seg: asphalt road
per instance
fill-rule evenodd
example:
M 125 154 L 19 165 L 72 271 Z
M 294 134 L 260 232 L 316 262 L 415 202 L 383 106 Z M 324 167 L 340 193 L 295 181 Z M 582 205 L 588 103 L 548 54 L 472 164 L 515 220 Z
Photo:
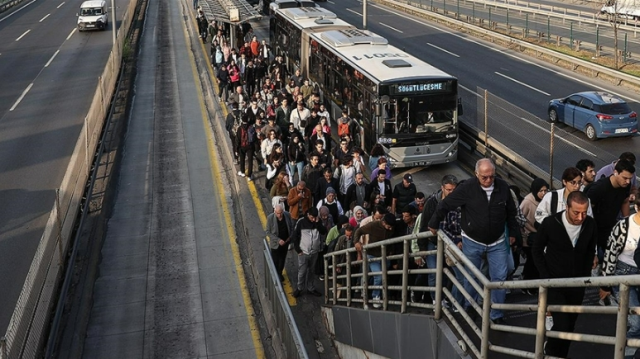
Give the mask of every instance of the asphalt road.
M 112 45 L 112 34 L 108 31 L 77 33 L 75 25 L 79 2 L 54 1 L 34 1 L 20 10 L 0 15 L 0 116 L 0 216 L 0 334 L 6 329 L 55 199 L 55 189 L 59 187 L 89 107 Z M 117 6 L 117 17 L 121 18 L 126 5 Z M 115 22 L 110 19 L 109 30 Z
M 549 124 L 547 118 L 547 107 L 550 99 L 564 97 L 575 92 L 591 90 L 605 90 L 616 93 L 625 98 L 636 112 L 640 112 L 636 94 L 595 79 L 588 78 L 523 55 L 518 52 L 498 47 L 492 44 L 393 10 L 386 10 L 377 5 L 370 5 L 368 11 L 368 29 L 389 39 L 391 43 L 457 77 L 461 88 L 460 94 L 464 101 L 465 111 L 462 121 L 484 130 L 483 115 L 477 112 L 478 88 L 485 89 L 522 110 L 498 113 L 493 106 L 490 110 L 489 134 L 505 144 L 517 153 L 545 170 L 549 169 Z M 598 167 L 615 159 L 620 153 L 639 147 L 640 138 L 636 137 L 605 139 L 591 143 L 583 133 L 561 124 L 556 127 L 556 135 L 561 138 L 555 145 L 554 176 L 559 177 L 563 169 L 574 165 L 580 158 L 592 158 Z M 320 5 L 336 13 L 341 18 L 360 27 L 362 26 L 362 4 L 355 0 L 348 0 L 338 3 L 331 0 Z

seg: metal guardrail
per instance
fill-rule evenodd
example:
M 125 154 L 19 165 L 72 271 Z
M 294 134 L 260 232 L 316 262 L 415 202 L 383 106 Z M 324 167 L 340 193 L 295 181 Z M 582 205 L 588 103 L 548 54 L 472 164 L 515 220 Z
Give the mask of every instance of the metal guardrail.
M 596 78 L 601 78 L 619 85 L 626 84 L 634 88 L 640 89 L 640 78 L 590 62 L 521 40 L 495 32 L 491 30 L 431 11 L 426 7 L 412 1 L 406 0 L 373 0 L 384 5 L 399 9 L 405 12 L 425 17 L 432 18 L 438 22 L 445 23 L 464 29 L 468 32 L 477 33 L 501 42 L 511 46 L 516 46 L 531 52 L 537 57 L 543 56 L 555 61 L 557 63 L 561 61 L 565 63 L 570 64 L 574 72 L 581 68 L 585 70 L 582 72 Z
M 11 8 L 20 4 L 27 0 L 9 0 L 11 1 L 4 2 L 1 4 L 0 5 L 0 13 L 2 13 L 10 9 Z
M 40 357 L 47 338 L 47 333 L 60 282 L 66 263 L 66 257 L 77 217 L 85 192 L 99 139 L 111 102 L 120 68 L 125 35 L 129 29 L 135 6 L 138 1 L 132 1 L 123 19 L 118 35 L 102 75 L 98 79 L 98 83 L 94 96 L 59 189 L 56 190 L 56 198 L 32 262 L 5 335 L 0 340 L 0 359 L 29 358 Z
M 285 293 L 280 282 L 278 275 L 272 260 L 268 243 L 264 239 L 264 255 L 265 293 L 271 305 L 270 307 L 274 317 L 276 326 L 282 341 L 283 346 L 286 352 L 286 358 L 296 359 L 308 359 L 308 355 L 301 336 L 291 310 Z
M 324 258 L 325 282 L 325 303 L 350 305 L 355 302 L 363 303 L 364 309 L 369 309 L 369 303 L 382 304 L 383 310 L 388 310 L 390 305 L 398 306 L 401 313 L 405 313 L 408 307 L 433 308 L 435 320 L 440 320 L 444 314 L 465 344 L 477 358 L 488 358 L 491 351 L 509 354 L 518 357 L 543 359 L 544 337 L 551 337 L 574 341 L 614 345 L 614 359 L 624 359 L 624 346 L 640 347 L 640 339 L 626 339 L 627 314 L 640 314 L 640 307 L 628 307 L 630 286 L 640 286 L 640 276 L 618 276 L 491 282 L 467 259 L 459 248 L 440 230 L 438 234 L 437 250 L 411 253 L 411 241 L 434 236 L 429 232 L 404 236 L 364 245 L 362 260 L 352 261 L 351 256 L 355 251 L 355 247 L 326 254 Z M 583 313 L 616 315 L 617 321 L 615 336 L 549 331 L 545 327 L 546 311 L 568 313 Z M 547 305 L 547 289 L 561 287 L 595 287 L 620 285 L 620 303 L 618 308 L 594 306 Z M 537 312 L 536 328 L 493 324 L 489 319 L 490 309 Z M 493 289 L 523 289 L 538 288 L 538 304 L 492 304 L 490 294 Z M 491 344 L 489 340 L 489 330 L 510 332 L 536 337 L 534 352 Z M 443 285 L 445 275 L 470 304 L 472 309 L 483 316 L 482 324 L 479 328 L 448 288 Z M 416 256 L 437 255 L 437 268 L 423 269 L 409 269 L 408 261 Z M 476 303 L 449 268 L 445 268 L 445 259 L 454 267 L 459 270 L 475 289 L 483 303 Z M 409 274 L 436 274 L 435 287 L 413 286 L 409 281 Z M 435 304 L 412 303 L 409 299 L 409 291 L 420 292 L 435 292 Z M 442 305 L 443 294 L 452 303 L 470 329 L 465 331 L 457 317 L 450 310 Z M 370 300 L 367 295 L 371 289 L 381 289 L 382 296 L 380 300 Z M 369 285 L 368 278 L 373 275 L 382 275 L 382 286 Z M 380 261 L 382 270 L 378 272 L 370 272 L 368 266 L 369 261 Z M 401 244 L 403 249 L 401 254 L 387 255 L 389 246 Z M 381 256 L 367 259 L 367 249 L 380 247 Z M 388 267 L 387 260 L 402 259 L 401 268 L 394 270 Z M 401 276 L 401 285 L 388 285 L 390 276 Z M 389 300 L 390 291 L 400 291 L 400 300 Z M 351 290 L 362 290 L 362 299 L 356 299 L 351 297 Z M 361 266 L 361 273 L 352 274 L 352 266 Z M 480 341 L 479 349 L 470 337 L 475 335 Z M 335 263 L 338 256 L 345 256 L 345 263 Z M 352 279 L 361 279 L 360 285 L 352 285 Z M 346 281 L 346 285 L 340 287 L 337 281 Z M 337 268 L 344 268 L 343 274 L 337 272 Z M 341 292 L 346 292 L 345 298 L 341 297 Z

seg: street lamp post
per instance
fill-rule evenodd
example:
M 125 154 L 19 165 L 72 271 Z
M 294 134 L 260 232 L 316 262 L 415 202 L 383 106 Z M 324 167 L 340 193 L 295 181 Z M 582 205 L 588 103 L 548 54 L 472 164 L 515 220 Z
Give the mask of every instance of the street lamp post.
M 367 0 L 364 0 L 362 1 L 363 5 L 363 11 L 362 15 L 363 19 L 363 29 L 367 30 Z
M 111 0 L 112 16 L 112 35 L 113 43 L 115 46 L 116 42 L 116 24 L 115 5 L 115 0 Z

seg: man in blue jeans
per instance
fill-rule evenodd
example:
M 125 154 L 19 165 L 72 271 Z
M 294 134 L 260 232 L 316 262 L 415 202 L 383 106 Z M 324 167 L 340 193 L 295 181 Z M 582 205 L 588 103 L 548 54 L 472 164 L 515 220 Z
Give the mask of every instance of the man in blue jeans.
M 493 282 L 506 280 L 507 272 L 508 247 L 504 242 L 515 243 L 515 237 L 506 238 L 505 227 L 505 222 L 510 233 L 516 233 L 519 229 L 516 219 L 517 210 L 508 185 L 505 181 L 495 176 L 495 166 L 491 160 L 485 158 L 477 161 L 475 168 L 475 176 L 459 184 L 454 191 L 439 203 L 434 214 L 428 222 L 429 229 L 435 234 L 440 223 L 450 211 L 456 210 L 459 206 L 461 211 L 462 249 L 466 257 L 479 269 L 483 259 L 486 259 L 489 269 L 489 278 Z M 491 295 L 492 303 L 505 303 L 506 290 L 492 290 Z M 503 311 L 492 308 L 490 318 L 495 324 L 505 324 Z M 477 303 L 478 295 L 471 283 L 465 280 L 464 288 Z M 465 308 L 473 320 L 477 317 L 477 313 L 466 300 Z
M 356 250 L 361 252 L 363 245 L 369 244 L 385 240 L 393 237 L 393 228 L 396 222 L 396 216 L 388 212 L 381 221 L 373 221 L 357 229 L 354 236 L 355 246 Z M 367 249 L 367 256 L 369 260 L 369 272 L 382 272 L 381 260 L 372 261 L 372 259 L 381 257 L 381 247 Z M 373 285 L 378 286 L 382 285 L 382 275 L 373 275 Z M 374 289 L 372 292 L 373 299 L 377 301 L 381 299 L 381 289 Z M 374 308 L 379 308 L 382 306 L 378 301 L 373 303 Z

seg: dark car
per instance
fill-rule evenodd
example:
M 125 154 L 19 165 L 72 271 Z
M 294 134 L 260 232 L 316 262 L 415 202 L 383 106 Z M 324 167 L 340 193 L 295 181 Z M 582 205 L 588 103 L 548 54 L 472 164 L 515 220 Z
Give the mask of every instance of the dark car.
M 594 141 L 600 138 L 628 136 L 637 134 L 638 128 L 637 115 L 624 100 L 617 96 L 606 92 L 594 91 L 573 94 L 565 98 L 550 100 L 548 111 L 550 121 L 554 122 L 559 121 L 584 132 L 589 139 Z

